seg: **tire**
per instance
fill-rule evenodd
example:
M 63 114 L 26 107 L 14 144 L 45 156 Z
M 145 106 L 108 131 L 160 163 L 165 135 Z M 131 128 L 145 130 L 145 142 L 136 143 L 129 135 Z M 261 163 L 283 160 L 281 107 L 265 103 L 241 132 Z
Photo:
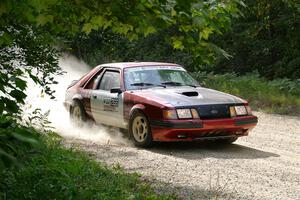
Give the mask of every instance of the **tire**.
M 132 139 L 135 146 L 142 147 L 151 147 L 153 143 L 153 141 L 151 131 L 147 117 L 142 112 L 138 112 L 138 111 L 133 113 L 130 119 L 129 128 L 128 132 L 129 132 L 130 139 Z
M 217 143 L 222 144 L 231 144 L 237 140 L 239 138 L 237 137 L 234 137 L 230 138 L 220 139 L 216 140 Z
M 78 127 L 83 127 L 85 122 L 86 122 L 87 118 L 86 117 L 85 111 L 81 103 L 77 101 L 74 101 L 74 104 L 70 113 L 70 117 L 73 124 Z

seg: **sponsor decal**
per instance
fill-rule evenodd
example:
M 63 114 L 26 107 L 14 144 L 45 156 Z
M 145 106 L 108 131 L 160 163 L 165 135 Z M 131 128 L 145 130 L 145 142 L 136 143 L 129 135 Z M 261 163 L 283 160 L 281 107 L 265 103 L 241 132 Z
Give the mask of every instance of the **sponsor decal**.
M 117 108 L 119 103 L 119 99 L 117 98 L 105 98 L 103 102 L 104 102 L 104 110 L 106 111 L 117 112 Z

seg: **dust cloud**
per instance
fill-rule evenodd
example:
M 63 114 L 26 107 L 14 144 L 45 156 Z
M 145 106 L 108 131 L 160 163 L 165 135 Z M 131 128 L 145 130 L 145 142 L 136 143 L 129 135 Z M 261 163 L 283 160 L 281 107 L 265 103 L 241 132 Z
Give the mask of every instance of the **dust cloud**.
M 50 126 L 52 126 L 55 132 L 56 132 L 63 137 L 73 139 L 78 139 L 91 141 L 96 143 L 115 144 L 122 145 L 130 143 L 124 137 L 122 133 L 120 133 L 118 129 L 101 126 L 92 124 L 88 124 L 82 128 L 77 127 L 72 124 L 69 118 L 69 114 L 63 106 L 63 102 L 65 97 L 65 93 L 68 86 L 73 80 L 77 80 L 86 73 L 90 71 L 92 68 L 82 61 L 71 55 L 65 54 L 60 58 L 59 63 L 60 67 L 66 72 L 64 75 L 60 75 L 56 77 L 57 84 L 52 86 L 52 89 L 55 90 L 55 95 L 56 99 L 53 100 L 48 96 L 41 93 L 42 88 L 36 85 L 31 81 L 29 81 L 27 90 L 26 109 L 25 115 L 31 113 L 34 109 L 39 108 L 44 112 L 50 111 L 48 119 L 51 123 Z

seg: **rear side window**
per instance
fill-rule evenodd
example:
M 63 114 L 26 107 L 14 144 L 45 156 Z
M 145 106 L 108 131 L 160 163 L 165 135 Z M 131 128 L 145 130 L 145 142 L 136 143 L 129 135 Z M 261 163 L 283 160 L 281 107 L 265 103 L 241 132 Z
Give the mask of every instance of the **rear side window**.
M 113 88 L 120 87 L 120 75 L 118 71 L 106 71 L 103 76 L 97 89 L 109 91 Z
M 94 76 L 92 79 L 91 78 L 87 84 L 86 83 L 85 89 L 93 89 L 93 86 L 97 77 L 98 76 Z
M 103 69 L 101 70 L 94 75 L 86 84 L 84 88 L 87 89 L 93 89 L 95 84 L 97 83 L 97 80 L 103 71 Z

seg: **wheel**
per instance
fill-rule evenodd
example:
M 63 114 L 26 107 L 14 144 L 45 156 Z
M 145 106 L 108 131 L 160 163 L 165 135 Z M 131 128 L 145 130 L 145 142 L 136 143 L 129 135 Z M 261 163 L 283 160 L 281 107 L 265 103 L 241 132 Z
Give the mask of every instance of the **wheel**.
M 232 137 L 232 138 L 218 139 L 216 141 L 217 143 L 224 144 L 230 144 L 234 142 L 239 138 L 237 137 Z
M 139 112 L 134 112 L 131 117 L 129 125 L 129 131 L 130 137 L 133 141 L 135 145 L 135 146 L 144 147 L 149 147 L 152 145 L 153 141 L 151 132 L 148 120 L 146 116 L 143 113 Z
M 77 101 L 75 101 L 72 109 L 70 114 L 72 123 L 78 127 L 83 127 L 85 120 L 86 122 L 86 117 L 84 109 L 82 105 L 82 104 Z

